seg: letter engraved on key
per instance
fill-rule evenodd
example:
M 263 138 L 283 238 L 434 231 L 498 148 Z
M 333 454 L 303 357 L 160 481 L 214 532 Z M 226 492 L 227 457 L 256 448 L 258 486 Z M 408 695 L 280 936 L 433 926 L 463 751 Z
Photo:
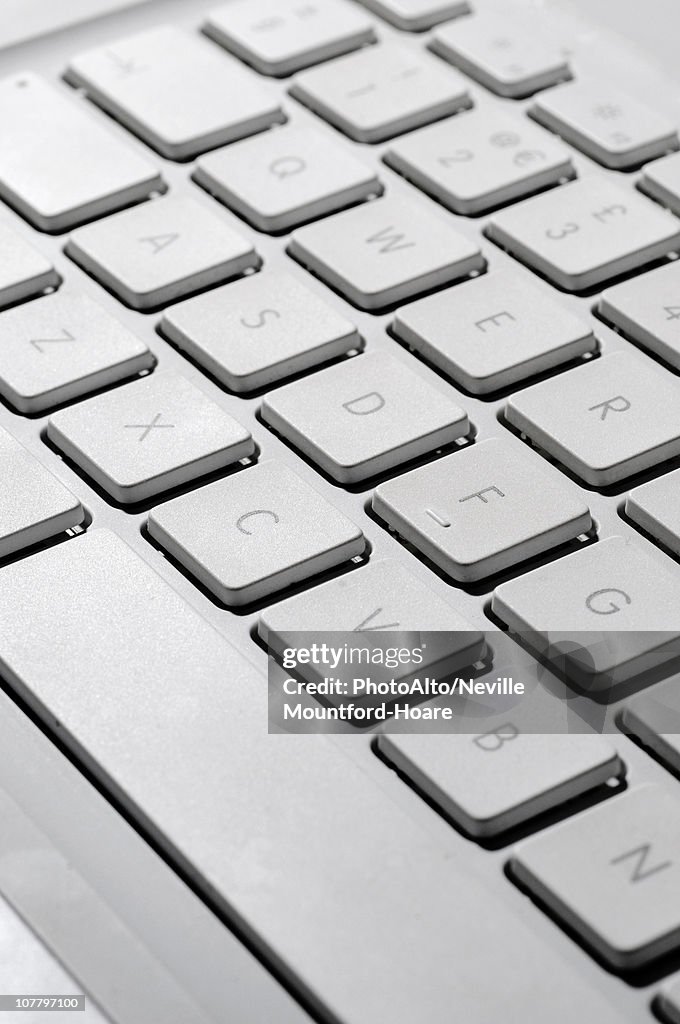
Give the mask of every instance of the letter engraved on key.
M 593 107 L 593 115 L 599 119 L 610 120 L 618 118 L 622 113 L 621 107 L 617 105 L 609 103 L 603 103 Z
M 505 743 L 515 739 L 519 734 L 519 730 L 511 723 L 506 723 L 490 731 L 473 737 L 473 743 L 480 749 L 486 752 L 495 752 L 502 748 Z
M 269 172 L 280 180 L 293 176 L 307 169 L 307 164 L 305 160 L 296 156 L 284 156 L 276 159 L 269 164 Z
M 602 588 L 591 593 L 586 599 L 585 603 L 587 608 L 595 614 L 604 615 L 608 615 L 613 614 L 622 610 L 620 605 L 619 605 L 610 600 L 609 604 L 602 607 L 595 607 L 595 599 L 604 596 L 617 595 L 621 597 L 626 605 L 631 605 L 631 598 L 627 593 L 617 588 Z
M 257 516 L 263 516 L 271 518 L 275 526 L 280 520 L 279 516 L 275 513 L 273 511 L 261 509 L 257 509 L 246 513 L 240 516 L 236 523 L 236 526 L 239 531 L 249 536 L 253 534 L 252 530 L 247 529 L 242 525 L 245 521 Z
M 373 620 L 382 613 L 383 609 L 379 607 L 370 614 L 360 623 L 353 629 L 353 632 L 360 632 L 385 630 L 399 627 L 400 623 L 398 622 L 374 624 L 375 625 L 367 625 Z
M 499 322 L 504 318 L 508 319 L 514 322 L 516 319 L 512 314 L 507 311 L 501 311 L 495 314 L 475 322 L 475 326 L 484 333 L 486 333 L 486 328 L 482 325 L 489 323 L 495 326 L 500 326 Z
M 271 317 L 278 320 L 282 315 L 275 309 L 266 308 L 257 313 L 257 322 L 248 321 L 245 317 L 240 319 L 240 323 L 245 327 L 251 329 L 257 329 L 266 326 L 267 318 Z
M 460 498 L 458 503 L 461 503 L 472 499 L 477 498 L 486 504 L 490 502 L 484 496 L 486 493 L 493 492 L 497 494 L 501 497 L 505 497 L 505 493 L 495 486 L 490 486 L 479 491 Z
M 545 156 L 544 152 L 537 150 L 520 150 L 513 156 L 513 163 L 517 166 L 521 168 L 534 162 L 544 160 Z
M 405 234 L 394 231 L 394 227 L 390 226 L 384 228 L 365 239 L 366 244 L 385 243 L 380 245 L 379 252 L 383 254 L 414 246 L 417 243 L 405 241 Z
M 364 95 L 373 91 L 377 88 L 375 83 L 368 83 L 362 86 L 359 86 L 349 91 L 345 94 L 347 98 L 355 98 Z
M 498 132 L 489 137 L 489 143 L 499 148 L 508 148 L 519 144 L 521 140 L 519 135 L 513 132 Z
M 111 50 L 106 50 L 105 54 L 109 60 L 113 63 L 120 72 L 122 76 L 126 76 L 146 70 L 146 67 L 137 63 L 134 58 L 124 58 L 117 54 Z
M 152 429 L 159 429 L 164 428 L 169 429 L 174 428 L 174 424 L 158 422 L 163 414 L 157 413 L 149 423 L 145 424 L 129 424 L 124 426 L 124 429 L 140 429 L 142 432 L 138 439 L 140 443 L 144 441 Z
M 74 336 L 66 329 L 61 329 L 62 337 L 34 339 L 30 339 L 29 343 L 40 353 L 44 354 L 44 350 L 42 346 L 66 342 L 72 342 L 76 340 Z
M 140 243 L 145 243 L 150 246 L 152 255 L 156 255 L 167 247 L 175 242 L 180 236 L 176 233 L 169 233 L 160 235 L 141 237 L 137 239 Z
M 368 415 L 376 412 L 382 409 L 385 405 L 385 399 L 377 392 L 370 392 L 355 399 L 342 403 L 342 407 L 350 413 L 354 415 Z
M 644 868 L 651 851 L 651 844 L 647 843 L 630 850 L 614 858 L 610 862 L 611 865 L 616 865 L 635 857 L 635 863 L 630 879 L 630 883 L 636 883 L 645 879 L 663 870 L 672 866 L 672 861 L 666 860 Z
M 610 399 L 590 407 L 588 411 L 602 410 L 600 418 L 601 421 L 605 420 L 609 411 L 622 413 L 628 411 L 631 407 L 631 403 L 624 396 L 618 395 Z
M 425 510 L 426 515 L 433 519 L 438 525 L 444 528 L 448 528 L 451 526 L 451 522 L 446 518 L 441 516 L 433 510 L 429 508 Z

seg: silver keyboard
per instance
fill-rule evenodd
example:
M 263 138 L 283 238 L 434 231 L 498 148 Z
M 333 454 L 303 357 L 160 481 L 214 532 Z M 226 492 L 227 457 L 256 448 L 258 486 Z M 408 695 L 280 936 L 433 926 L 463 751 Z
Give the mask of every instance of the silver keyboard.
M 0 638 L 1 718 L 0 801 L 12 826 L 0 844 L 0 939 L 22 950 L 22 974 L 0 966 L 0 994 L 39 984 L 88 993 L 85 1021 L 191 1024 L 226 1021 L 449 1023 L 680 1020 L 680 816 L 677 676 L 663 669 L 655 685 L 635 693 L 639 660 L 680 635 L 680 382 L 680 144 L 676 102 L 656 70 L 568 15 L 488 0 L 233 0 L 222 7 L 170 0 L 130 9 L 6 51 L 0 88 Z M 488 630 L 571 635 L 606 628 L 632 636 L 608 652 L 607 671 L 626 686 L 607 709 L 620 728 L 611 735 L 532 735 L 500 717 L 477 735 L 274 736 L 267 733 L 266 645 L 279 652 L 291 630 L 454 630 L 447 655 L 474 659 Z M 121 859 L 117 875 L 87 832 L 90 820 Z M 16 757 L 35 748 L 32 790 L 16 780 Z M 56 823 L 35 794 L 50 791 L 68 810 Z M 26 850 L 49 851 L 29 870 Z

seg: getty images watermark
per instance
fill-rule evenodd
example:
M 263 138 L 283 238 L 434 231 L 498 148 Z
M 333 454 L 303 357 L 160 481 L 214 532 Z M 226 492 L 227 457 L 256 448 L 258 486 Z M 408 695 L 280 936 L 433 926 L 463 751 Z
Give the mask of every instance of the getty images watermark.
M 621 695 L 673 671 L 676 659 L 680 668 L 680 640 L 671 633 L 600 632 L 535 634 L 465 631 L 372 631 L 368 634 L 338 631 L 292 631 L 269 638 L 269 727 L 272 732 L 349 732 L 378 726 L 384 729 L 481 734 L 503 728 L 542 734 L 616 732 L 612 703 Z

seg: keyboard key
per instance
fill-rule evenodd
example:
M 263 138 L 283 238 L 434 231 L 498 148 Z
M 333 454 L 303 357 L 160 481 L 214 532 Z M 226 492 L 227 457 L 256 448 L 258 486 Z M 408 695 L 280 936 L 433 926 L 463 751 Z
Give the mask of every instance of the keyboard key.
M 408 31 L 423 31 L 437 24 L 470 12 L 470 7 L 467 0 L 358 0 L 366 7 L 400 29 Z
M 680 840 L 680 803 L 674 794 L 660 786 L 647 785 L 638 787 L 550 829 L 518 846 L 510 864 L 519 881 L 578 933 L 580 937 L 611 965 L 621 969 L 640 968 L 680 944 L 680 863 L 675 856 Z
M 510 272 L 499 271 L 483 275 L 459 286 L 421 299 L 398 310 L 393 321 L 393 329 L 396 335 L 440 369 L 456 383 L 473 394 L 488 394 L 595 350 L 597 345 L 588 323 L 561 306 L 544 290 Z
M 675 215 L 680 214 L 680 154 L 674 153 L 655 161 L 643 168 L 643 172 L 639 182 L 639 188 L 644 192 L 671 210 Z
M 470 428 L 466 414 L 440 389 L 432 385 L 397 359 L 381 354 L 361 355 L 284 387 L 264 398 L 261 410 L 264 421 L 298 448 L 323 470 L 340 483 L 349 484 L 357 483 L 465 436 Z
M 680 556 L 680 469 L 633 489 L 627 496 L 625 508 L 626 514 L 649 534 L 668 548 L 675 554 Z
M 523 1019 L 530 991 L 535 1020 L 566 1024 L 572 1019 L 620 1024 L 620 1011 L 577 971 L 565 971 L 563 958 L 518 917 L 507 917 L 507 928 L 488 928 L 501 912 L 498 897 L 459 862 L 455 871 L 445 845 L 404 810 L 338 745 L 319 736 L 273 737 L 267 733 L 267 680 L 121 540 L 107 531 L 96 530 L 3 569 L 0 591 L 0 673 L 29 701 L 42 721 L 69 746 L 138 825 L 153 823 L 154 837 L 171 863 L 190 865 L 194 885 L 233 922 L 245 927 L 260 956 L 278 960 L 295 993 L 316 992 L 321 1015 L 348 1024 L 388 1020 L 392 1024 L 450 1024 L 452 1005 L 461 1022 L 492 1021 L 498 1010 L 498 990 L 488 978 L 503 977 L 503 1003 L 510 1018 Z M 465 962 L 465 985 L 450 965 Z M 386 841 L 394 841 L 395 856 L 385 856 Z
M 60 281 L 60 277 L 49 260 L 38 251 L 20 235 L 4 223 L 0 222 L 0 306 L 9 305 L 41 293 L 47 289 L 56 287 Z
M 5 430 L 0 427 L 0 476 L 2 483 L 0 490 L 0 558 L 5 558 L 31 545 L 36 544 L 78 525 L 84 519 L 84 511 L 80 502 L 51 473 Z
M 253 454 L 254 443 L 250 433 L 183 377 L 170 373 L 152 375 L 54 414 L 48 422 L 47 433 L 49 440 L 118 502 L 125 504 L 146 500 L 171 487 L 182 485 L 200 476 L 228 466 Z
M 351 51 L 376 40 L 372 24 L 361 12 L 342 0 L 324 0 L 324 4 L 302 3 L 298 0 L 237 0 L 209 13 L 204 29 L 208 35 L 263 74 L 281 76 L 290 74 L 303 68 Z
M 675 127 L 671 121 L 633 97 L 620 92 L 616 88 L 586 79 L 581 79 L 565 84 L 538 97 L 530 109 L 531 116 L 607 168 L 628 168 L 662 155 L 680 145 Z
M 390 144 L 384 156 L 385 162 L 455 212 L 461 214 L 476 214 L 575 176 L 569 154 L 544 133 L 527 123 L 485 107 L 423 128 Z
M 670 1024 L 680 1024 L 680 978 L 676 976 L 670 982 L 665 985 L 660 994 L 658 999 L 659 1007 L 664 1015 L 670 1022 Z
M 223 603 L 232 606 L 241 606 L 266 597 L 279 590 L 302 581 L 362 554 L 366 541 L 360 529 L 283 464 L 264 462 L 234 477 L 219 481 L 172 500 L 151 512 L 147 521 L 150 535 Z
M 85 90 L 90 98 L 163 155 L 174 160 L 188 159 L 204 151 L 244 137 L 284 121 L 285 117 L 274 95 L 265 90 L 252 73 L 219 51 L 212 43 L 171 26 L 161 26 L 83 53 L 71 61 L 65 76 L 71 83 Z
M 465 80 L 426 53 L 414 52 L 394 43 L 383 43 L 378 46 L 367 48 L 358 53 L 339 58 L 321 67 L 302 73 L 294 79 L 289 93 L 354 140 L 362 142 L 379 142 L 450 114 L 471 105 Z
M 262 612 L 258 627 L 259 635 L 271 650 L 281 654 L 286 647 L 297 645 L 292 634 L 302 630 L 323 633 L 329 631 L 346 631 L 358 635 L 373 634 L 373 642 L 381 645 L 381 633 L 397 632 L 421 634 L 424 629 L 429 633 L 423 663 L 419 668 L 421 675 L 436 675 L 434 669 L 443 663 L 466 667 L 476 662 L 484 651 L 484 637 L 448 604 L 398 563 L 390 559 L 381 559 L 288 599 Z M 413 672 L 411 666 L 400 666 L 389 671 L 397 680 Z
M 382 192 L 382 186 L 372 170 L 355 158 L 349 149 L 305 128 L 286 127 L 233 145 L 201 158 L 194 173 L 195 180 L 260 230 L 267 232 L 279 232 Z
M 378 516 L 455 581 L 469 582 L 485 578 L 575 538 L 592 528 L 590 512 L 574 488 L 553 469 L 506 439 L 489 439 L 382 484 L 374 492 L 372 506 Z
M 440 216 L 424 207 L 392 198 L 374 201 L 299 229 L 292 235 L 289 253 L 362 309 L 375 310 L 403 301 L 423 291 L 446 284 L 484 268 L 485 261 L 475 243 L 453 230 Z
M 629 352 L 615 352 L 555 378 L 534 385 L 510 397 L 504 413 L 509 423 L 586 482 L 595 487 L 606 487 L 680 454 L 680 387 L 670 375 L 639 355 Z
M 657 684 L 628 702 L 622 711 L 622 724 L 625 731 L 636 737 L 647 747 L 673 772 L 680 773 L 680 695 L 677 677 Z
M 632 191 L 625 191 L 607 180 L 594 177 L 574 182 L 529 199 L 493 215 L 487 229 L 488 236 L 562 288 L 571 292 L 590 288 L 611 277 L 634 270 L 680 247 L 680 225 L 676 219 Z
M 569 674 L 583 689 L 603 691 L 646 670 L 654 669 L 677 655 L 680 633 L 675 609 L 680 598 L 680 571 L 668 560 L 665 565 L 632 540 L 611 537 L 496 587 L 492 602 L 493 612 L 513 630 L 522 634 L 547 658 L 567 663 Z
M 0 84 L 0 121 L 3 127 L 3 144 L 0 150 L 0 196 L 42 231 L 58 232 L 148 197 L 152 193 L 166 189 L 159 170 L 142 156 L 120 141 L 77 103 L 38 76 L 29 72 L 5 78 Z
M 659 356 L 676 369 L 680 369 L 680 305 L 677 300 L 680 283 L 680 263 L 672 262 L 646 274 L 608 289 L 600 297 L 598 308 L 600 314 L 644 348 Z
M 102 221 L 82 227 L 73 233 L 66 246 L 67 254 L 132 308 L 146 310 L 175 301 L 194 291 L 218 283 L 258 265 L 259 259 L 251 244 L 226 224 L 220 216 L 191 199 L 169 197 L 124 211 Z
M 356 327 L 290 275 L 265 271 L 185 301 L 165 312 L 160 328 L 170 340 L 186 352 L 226 387 L 235 392 L 252 391 L 361 347 L 362 343 Z
M 0 395 L 18 411 L 27 414 L 34 414 L 133 376 L 154 365 L 154 357 L 143 342 L 86 296 L 65 292 L 58 293 L 0 313 Z
M 505 715 L 506 731 L 494 733 L 492 724 L 485 718 L 482 733 L 477 735 L 419 734 L 385 733 L 378 737 L 378 749 L 391 763 L 438 807 L 470 835 L 481 838 L 493 837 L 623 774 L 623 766 L 615 750 L 599 736 L 522 734 L 508 727 Z
M 516 98 L 524 97 L 572 76 L 568 64 L 556 43 L 541 36 L 536 30 L 535 20 L 523 19 L 516 14 L 504 16 L 495 11 L 491 14 L 479 14 L 453 22 L 435 30 L 429 45 L 432 50 L 499 95 Z

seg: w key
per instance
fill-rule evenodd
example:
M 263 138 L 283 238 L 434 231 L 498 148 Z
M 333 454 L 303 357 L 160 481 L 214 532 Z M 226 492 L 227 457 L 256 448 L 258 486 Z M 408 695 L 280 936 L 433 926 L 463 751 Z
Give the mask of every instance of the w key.
M 391 198 L 379 199 L 298 230 L 293 234 L 289 250 L 292 255 L 361 309 L 376 310 L 405 300 L 423 291 L 449 283 L 484 267 L 485 262 L 476 244 L 450 228 L 447 223 L 424 207 Z
M 614 276 L 634 270 L 680 247 L 680 223 L 670 214 L 631 190 L 624 190 L 604 179 L 592 177 L 574 182 L 527 200 L 492 216 L 487 229 L 488 236 L 566 291 L 575 292 L 590 288 Z

